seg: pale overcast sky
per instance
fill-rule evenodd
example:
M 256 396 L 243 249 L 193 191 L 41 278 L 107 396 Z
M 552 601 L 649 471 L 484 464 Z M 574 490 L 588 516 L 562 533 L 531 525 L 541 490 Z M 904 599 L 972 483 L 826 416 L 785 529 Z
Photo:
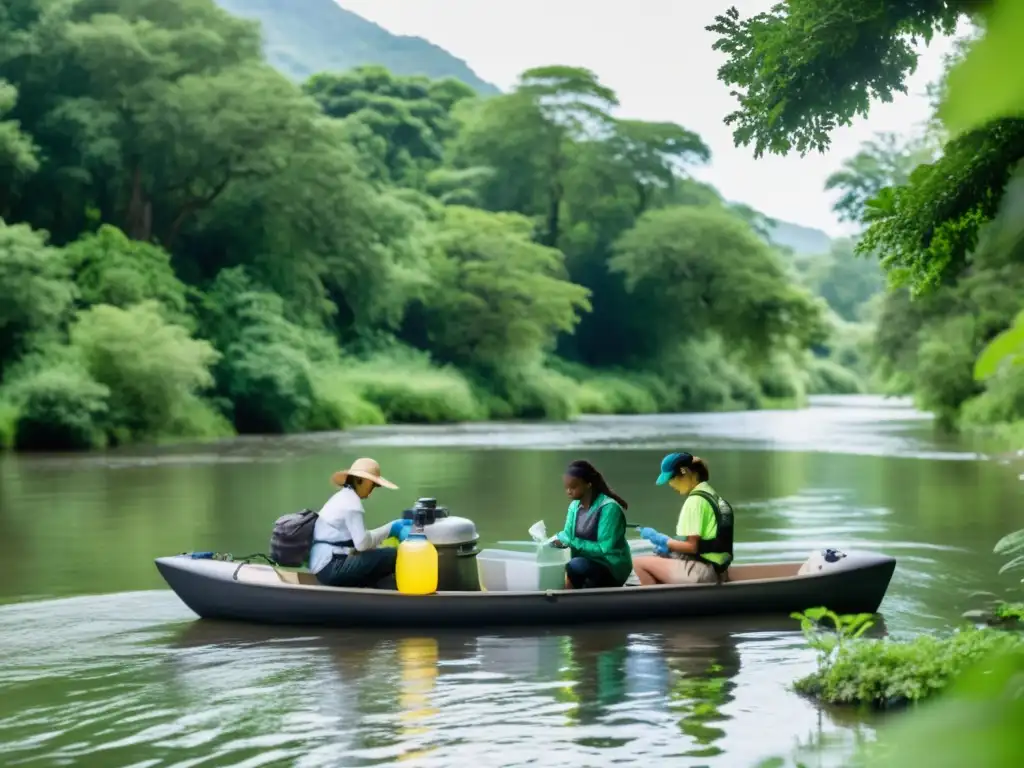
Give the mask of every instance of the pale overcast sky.
M 824 230 L 833 236 L 847 232 L 830 210 L 834 198 L 823 191 L 824 179 L 878 131 L 910 132 L 929 116 L 925 87 L 942 73 L 942 54 L 950 49 L 950 40 L 936 40 L 923 54 L 906 96 L 900 96 L 891 104 L 875 104 L 869 117 L 833 134 L 833 148 L 828 155 L 753 158 L 752 148 L 735 148 L 723 120 L 736 103 L 715 73 L 725 57 L 711 48 L 715 35 L 704 30 L 717 14 L 735 4 L 743 17 L 769 9 L 777 0 L 521 0 L 499 3 L 494 0 L 340 0 L 339 4 L 397 34 L 422 36 L 468 62 L 474 71 L 503 90 L 511 89 L 521 71 L 538 65 L 559 64 L 588 67 L 617 92 L 621 103 L 619 116 L 676 122 L 700 133 L 713 151 L 712 165 L 695 175 L 714 184 L 727 199 L 744 202 L 774 217 Z

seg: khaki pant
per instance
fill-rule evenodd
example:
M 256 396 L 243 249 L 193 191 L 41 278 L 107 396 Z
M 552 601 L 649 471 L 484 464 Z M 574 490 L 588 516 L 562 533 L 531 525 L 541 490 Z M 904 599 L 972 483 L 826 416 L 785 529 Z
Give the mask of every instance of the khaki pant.
M 719 583 L 719 577 L 713 566 L 702 561 L 691 559 L 671 559 L 672 567 L 667 571 L 670 579 L 667 583 L 678 584 L 688 584 Z

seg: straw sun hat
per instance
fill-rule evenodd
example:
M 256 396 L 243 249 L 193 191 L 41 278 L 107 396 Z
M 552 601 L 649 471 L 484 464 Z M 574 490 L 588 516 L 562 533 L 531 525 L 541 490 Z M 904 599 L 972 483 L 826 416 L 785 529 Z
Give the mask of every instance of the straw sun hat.
M 332 483 L 341 487 L 349 476 L 353 476 L 366 479 L 379 486 L 390 489 L 395 489 L 399 487 L 381 476 L 378 462 L 370 458 L 359 458 L 347 469 L 337 471 L 332 476 Z

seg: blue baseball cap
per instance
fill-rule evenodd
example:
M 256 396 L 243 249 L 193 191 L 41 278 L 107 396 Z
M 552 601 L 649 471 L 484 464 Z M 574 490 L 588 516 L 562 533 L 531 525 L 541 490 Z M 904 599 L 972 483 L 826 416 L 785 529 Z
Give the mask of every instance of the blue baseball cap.
M 660 467 L 660 472 L 655 485 L 665 485 L 682 469 L 690 466 L 693 460 L 693 456 L 685 452 L 675 452 L 667 454 L 662 460 Z

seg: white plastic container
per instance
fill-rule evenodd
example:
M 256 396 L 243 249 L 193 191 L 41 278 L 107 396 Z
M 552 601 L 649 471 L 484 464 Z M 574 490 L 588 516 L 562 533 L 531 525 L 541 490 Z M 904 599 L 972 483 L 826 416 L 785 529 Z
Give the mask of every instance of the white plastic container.
M 476 557 L 481 587 L 484 591 L 542 591 L 550 589 L 563 589 L 565 581 L 564 568 L 568 558 L 568 551 L 544 546 L 533 552 L 524 552 L 496 549 L 483 549 Z

